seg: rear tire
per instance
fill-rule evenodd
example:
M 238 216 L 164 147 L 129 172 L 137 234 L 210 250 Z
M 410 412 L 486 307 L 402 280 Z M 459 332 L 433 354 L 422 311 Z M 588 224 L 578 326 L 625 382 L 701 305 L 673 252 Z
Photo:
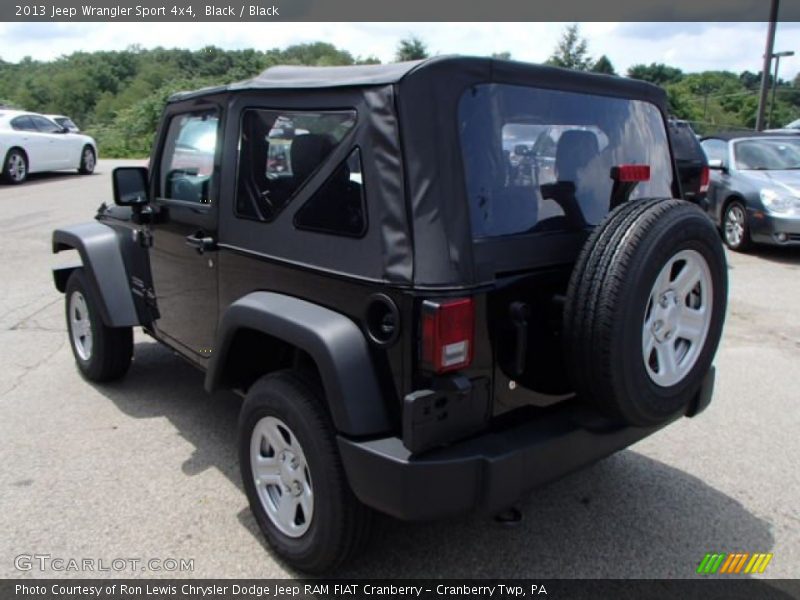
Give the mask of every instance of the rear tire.
M 80 174 L 88 175 L 93 173 L 96 166 L 96 158 L 95 153 L 91 146 L 86 145 L 82 150 L 80 166 L 78 170 Z
M 131 363 L 133 352 L 133 333 L 131 327 L 114 328 L 106 326 L 100 317 L 99 302 L 82 269 L 76 269 L 69 277 L 65 291 L 67 324 L 69 341 L 79 370 L 88 380 L 96 382 L 106 382 L 121 378 L 127 371 Z
M 627 202 L 613 211 L 595 230 L 586 243 L 571 276 L 564 314 L 564 334 L 566 361 L 571 380 L 580 397 L 607 415 L 635 426 L 652 426 L 663 422 L 686 408 L 697 392 L 713 360 L 721 335 L 727 300 L 727 270 L 723 248 L 713 224 L 699 208 L 681 200 L 644 200 Z
M 19 149 L 16 148 L 9 150 L 4 159 L 2 174 L 2 179 L 7 183 L 14 185 L 20 184 L 27 180 L 28 173 L 28 163 L 26 155 Z
M 332 422 L 323 404 L 322 391 L 294 371 L 284 370 L 262 377 L 248 390 L 239 419 L 239 456 L 242 479 L 252 512 L 268 543 L 278 555 L 295 568 L 308 573 L 322 573 L 331 571 L 357 554 L 368 540 L 373 513 L 355 497 L 347 481 L 339 454 Z

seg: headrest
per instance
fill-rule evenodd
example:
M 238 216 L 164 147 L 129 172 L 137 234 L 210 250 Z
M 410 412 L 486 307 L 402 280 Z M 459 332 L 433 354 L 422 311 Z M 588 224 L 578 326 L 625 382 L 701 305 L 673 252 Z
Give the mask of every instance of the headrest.
M 586 167 L 594 156 L 598 155 L 599 149 L 597 137 L 593 132 L 581 130 L 571 130 L 565 132 L 560 136 L 557 146 L 555 164 L 557 175 L 559 181 L 575 181 L 579 170 Z

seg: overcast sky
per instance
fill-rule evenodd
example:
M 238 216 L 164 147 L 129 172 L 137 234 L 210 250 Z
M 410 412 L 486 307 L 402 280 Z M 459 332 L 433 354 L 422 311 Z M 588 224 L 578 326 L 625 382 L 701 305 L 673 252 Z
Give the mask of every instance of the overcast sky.
M 26 56 L 47 60 L 79 50 L 123 49 L 130 45 L 177 47 L 195 49 L 212 44 L 227 49 L 253 48 L 263 50 L 298 43 L 323 40 L 347 50 L 356 56 L 376 56 L 385 62 L 392 59 L 398 40 L 411 34 L 420 37 L 433 53 L 484 55 L 508 50 L 516 59 L 537 62 L 546 61 L 561 34 L 564 24 L 554 23 L 193 23 L 112 23 L 0 23 L 0 58 L 15 62 Z M 767 23 L 583 23 L 580 30 L 588 40 L 592 56 L 606 54 L 620 73 L 635 63 L 664 62 L 690 72 L 706 70 L 759 71 L 765 42 Z M 800 23 L 778 23 L 776 51 L 793 50 L 800 54 Z M 781 61 L 781 78 L 792 79 L 800 70 L 800 55 Z

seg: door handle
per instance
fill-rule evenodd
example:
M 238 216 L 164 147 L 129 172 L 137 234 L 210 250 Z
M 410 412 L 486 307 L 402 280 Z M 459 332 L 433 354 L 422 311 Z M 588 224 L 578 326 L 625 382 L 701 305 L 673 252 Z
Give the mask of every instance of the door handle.
M 201 254 L 206 251 L 213 251 L 217 249 L 216 241 L 213 237 L 207 236 L 202 231 L 198 231 L 185 237 L 186 244 L 195 248 Z

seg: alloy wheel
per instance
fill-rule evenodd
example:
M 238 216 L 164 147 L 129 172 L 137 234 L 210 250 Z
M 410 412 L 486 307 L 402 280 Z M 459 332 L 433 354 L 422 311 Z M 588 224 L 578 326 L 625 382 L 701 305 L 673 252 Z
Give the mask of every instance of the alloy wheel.
M 312 521 L 314 508 L 314 497 L 310 470 L 302 447 L 293 431 L 279 418 L 268 416 L 260 419 L 252 430 L 250 449 L 250 465 L 259 500 L 270 521 L 282 533 L 292 538 L 298 538 L 307 531 Z
M 649 297 L 642 330 L 642 347 L 644 363 L 650 379 L 659 387 L 669 387 L 682 381 L 692 369 L 704 346 L 711 322 L 713 295 L 711 271 L 705 258 L 696 250 L 682 250 L 676 254 L 664 265 L 654 283 Z
M 27 171 L 27 166 L 24 157 L 14 151 L 9 158 L 7 167 L 9 175 L 14 181 L 19 182 L 25 179 Z
M 745 215 L 743 209 L 737 204 L 733 204 L 726 212 L 724 228 L 726 242 L 732 247 L 737 247 L 741 244 L 744 237 L 745 229 Z
M 85 298 L 81 292 L 75 291 L 70 298 L 69 311 L 71 338 L 73 345 L 78 355 L 82 360 L 87 361 L 91 359 L 93 344 L 93 337 L 88 307 Z

